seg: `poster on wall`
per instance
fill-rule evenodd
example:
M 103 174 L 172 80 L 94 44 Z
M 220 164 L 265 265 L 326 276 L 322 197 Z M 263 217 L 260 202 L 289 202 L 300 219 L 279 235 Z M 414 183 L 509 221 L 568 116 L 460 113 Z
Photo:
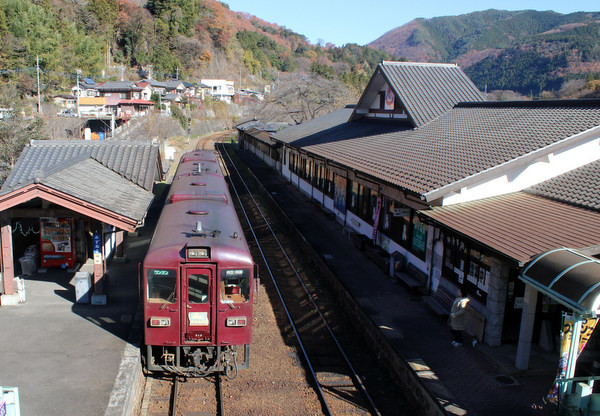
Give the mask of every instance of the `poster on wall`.
M 393 91 L 388 85 L 386 89 L 384 108 L 386 110 L 394 110 L 394 108 L 395 96 Z
M 335 178 L 334 201 L 334 207 L 340 212 L 345 212 L 346 208 L 346 178 L 336 175 Z

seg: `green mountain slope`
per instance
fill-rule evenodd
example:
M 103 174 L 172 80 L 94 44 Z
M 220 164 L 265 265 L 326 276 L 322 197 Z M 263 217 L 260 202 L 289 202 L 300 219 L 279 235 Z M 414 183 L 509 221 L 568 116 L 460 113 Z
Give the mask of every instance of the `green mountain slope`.
M 579 12 L 565 15 L 549 11 L 514 11 L 488 10 L 458 16 L 418 19 L 385 34 L 368 45 L 413 61 L 436 62 L 452 62 L 460 65 L 481 90 L 508 89 L 528 95 L 538 95 L 544 91 L 559 89 L 564 82 L 572 79 L 593 77 L 600 72 L 600 12 Z
M 176 76 L 183 80 L 198 81 L 202 78 L 248 79 L 250 86 L 270 82 L 284 72 L 298 72 L 315 75 L 342 82 L 355 91 L 361 91 L 377 64 L 384 59 L 394 59 L 388 53 L 365 46 L 349 45 L 340 48 L 309 44 L 305 36 L 247 14 L 230 10 L 228 4 L 212 0 L 108 0 L 70 1 L 66 0 L 0 0 L 0 83 L 8 82 L 21 86 L 24 95 L 34 95 L 38 57 L 44 95 L 66 91 L 73 83 L 77 72 L 98 80 L 119 79 L 124 72 L 127 80 L 150 74 L 157 80 L 169 79 Z

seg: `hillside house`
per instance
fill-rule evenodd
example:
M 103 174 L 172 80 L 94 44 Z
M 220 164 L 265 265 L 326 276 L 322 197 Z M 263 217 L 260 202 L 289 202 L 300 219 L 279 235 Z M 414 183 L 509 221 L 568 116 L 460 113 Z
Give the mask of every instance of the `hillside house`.
M 234 85 L 234 81 L 229 81 L 222 79 L 202 79 L 201 82 L 200 87 L 203 91 L 203 99 L 208 96 L 225 102 L 229 103 L 233 102 L 233 98 L 235 94 Z

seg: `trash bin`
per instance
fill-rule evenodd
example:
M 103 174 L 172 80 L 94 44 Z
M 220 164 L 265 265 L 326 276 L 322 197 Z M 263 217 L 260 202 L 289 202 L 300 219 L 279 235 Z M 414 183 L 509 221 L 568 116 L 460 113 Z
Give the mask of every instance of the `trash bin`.
M 24 254 L 24 257 L 34 257 L 36 260 L 39 256 L 39 251 L 36 245 L 29 245 Z
M 35 258 L 30 256 L 27 256 L 19 258 L 19 261 L 21 265 L 22 273 L 24 275 L 30 275 L 36 272 L 37 270 L 36 265 Z
M 89 304 L 90 302 L 91 276 L 89 272 L 77 272 L 74 277 L 76 303 L 85 303 Z

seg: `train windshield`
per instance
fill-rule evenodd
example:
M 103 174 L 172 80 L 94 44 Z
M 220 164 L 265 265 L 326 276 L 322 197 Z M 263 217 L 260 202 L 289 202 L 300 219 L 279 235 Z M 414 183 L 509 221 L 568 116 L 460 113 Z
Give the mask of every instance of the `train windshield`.
M 224 270 L 221 272 L 220 293 L 220 298 L 222 303 L 243 303 L 248 301 L 250 289 L 250 270 L 246 269 L 241 269 L 239 270 Z
M 149 269 L 147 273 L 147 292 L 148 302 L 153 303 L 176 303 L 176 288 L 177 274 L 175 270 Z

